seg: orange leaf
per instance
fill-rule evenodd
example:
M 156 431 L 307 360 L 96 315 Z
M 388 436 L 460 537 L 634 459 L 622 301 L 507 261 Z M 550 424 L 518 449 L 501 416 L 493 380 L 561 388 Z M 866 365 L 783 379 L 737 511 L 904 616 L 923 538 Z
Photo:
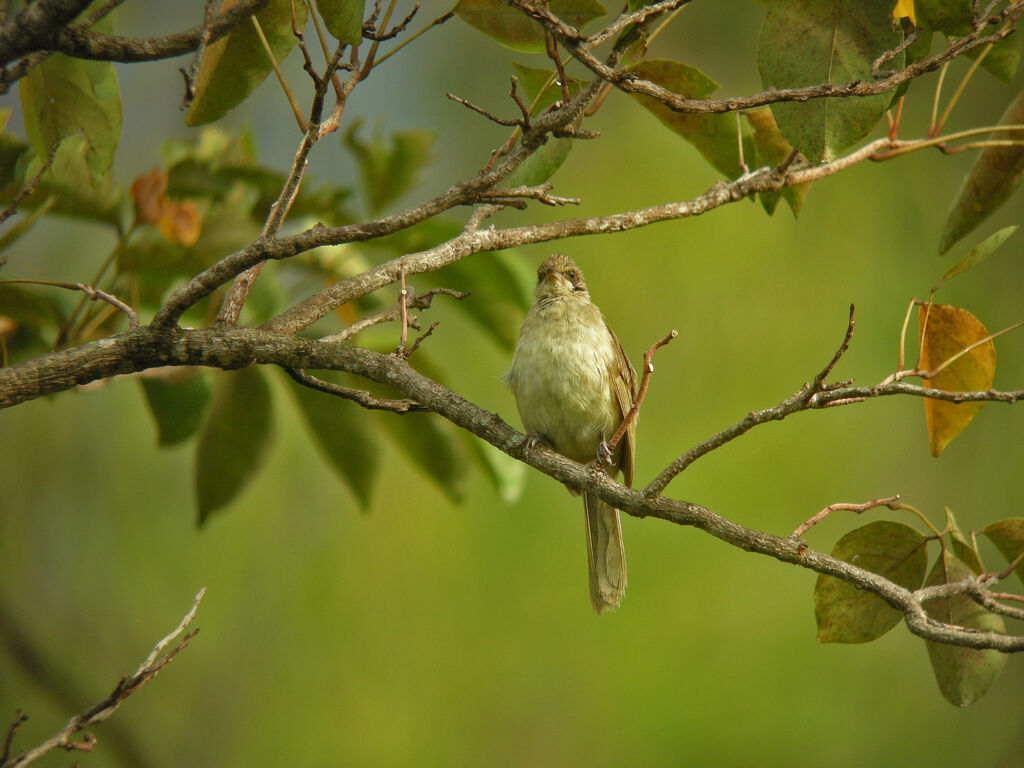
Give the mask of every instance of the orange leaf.
M 161 217 L 165 205 L 167 184 L 167 175 L 157 167 L 154 166 L 150 171 L 136 178 L 131 185 L 131 194 L 137 210 L 138 219 L 148 223 L 156 223 Z
M 157 223 L 160 232 L 169 241 L 179 243 L 188 247 L 194 245 L 198 239 L 201 229 L 201 220 L 197 209 L 191 201 L 178 202 L 166 200 L 163 211 Z
M 922 303 L 919 307 L 920 369 L 927 371 L 934 370 L 966 348 L 986 338 L 989 334 L 983 325 L 968 311 L 952 306 Z M 994 376 L 995 354 L 993 342 L 989 340 L 966 353 L 937 373 L 933 379 L 924 379 L 923 386 L 948 391 L 977 391 L 991 388 Z M 984 403 L 977 402 L 956 404 L 927 398 L 924 402 L 927 428 L 932 456 L 939 456 L 947 444 L 965 428 Z

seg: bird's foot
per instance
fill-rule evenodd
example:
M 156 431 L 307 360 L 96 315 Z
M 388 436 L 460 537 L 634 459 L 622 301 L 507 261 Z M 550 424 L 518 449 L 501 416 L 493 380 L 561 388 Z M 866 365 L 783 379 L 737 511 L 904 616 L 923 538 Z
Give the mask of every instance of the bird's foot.
M 606 466 L 612 466 L 612 452 L 607 443 L 603 440 L 597 445 L 596 455 L 596 459 L 599 465 Z
M 531 451 L 542 445 L 546 447 L 551 447 L 551 444 L 543 434 L 539 433 L 531 433 L 525 436 L 525 439 L 523 443 L 524 447 L 527 451 Z

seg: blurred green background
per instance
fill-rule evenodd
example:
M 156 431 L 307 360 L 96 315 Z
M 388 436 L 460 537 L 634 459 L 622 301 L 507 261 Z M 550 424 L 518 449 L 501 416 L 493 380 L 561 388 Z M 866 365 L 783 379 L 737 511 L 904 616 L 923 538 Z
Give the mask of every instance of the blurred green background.
M 73 757 L 84 766 L 133 765 L 573 766 L 1018 765 L 1023 748 L 1021 659 L 1013 659 L 988 695 L 968 710 L 955 710 L 938 693 L 923 644 L 900 627 L 864 648 L 817 644 L 809 573 L 727 547 L 704 534 L 655 520 L 623 521 L 631 584 L 620 612 L 598 619 L 588 606 L 581 504 L 546 476 L 529 473 L 522 499 L 506 505 L 474 468 L 456 506 L 393 449 L 367 516 L 321 458 L 286 389 L 292 382 L 273 371 L 275 444 L 259 477 L 232 506 L 197 530 L 192 484 L 193 446 L 160 451 L 139 386 L 128 378 L 20 406 L 0 416 L 0 726 L 20 707 L 30 714 L 14 745 L 26 749 L 57 730 L 71 714 L 102 698 L 182 616 L 199 586 L 207 587 L 192 645 L 101 728 L 95 753 Z M 1022 220 L 1016 197 L 974 236 L 941 259 L 934 252 L 946 210 L 972 157 L 934 152 L 861 167 L 814 185 L 797 222 L 782 205 L 773 218 L 744 201 L 691 220 L 520 250 L 531 270 L 554 247 L 574 257 L 586 272 L 592 295 L 633 357 L 673 327 L 681 337 L 661 352 L 639 425 L 637 482 L 644 484 L 674 457 L 757 408 L 772 406 L 816 374 L 842 339 L 849 303 L 857 305 L 857 331 L 836 376 L 874 384 L 893 370 L 902 315 L 968 247 L 999 227 Z M 892 398 L 790 418 L 755 430 L 695 464 L 669 487 L 669 495 L 702 504 L 744 525 L 783 535 L 826 504 L 900 494 L 940 526 L 947 505 L 965 529 L 1021 513 L 1024 410 L 987 405 L 938 460 L 930 457 L 920 401 Z M 543 65 L 499 48 L 454 19 L 404 50 L 355 92 L 346 115 L 435 132 L 437 162 L 406 202 L 418 201 L 475 172 L 506 134 L 443 96 L 447 90 L 506 115 L 509 61 Z M 605 213 L 698 196 L 717 176 L 694 150 L 617 92 L 592 121 L 602 139 L 579 144 L 554 180 L 557 194 L 584 198 L 578 209 L 503 213 L 499 225 Z M 759 90 L 754 51 L 762 8 L 753 2 L 694 3 L 656 43 L 655 54 L 697 64 L 733 95 Z M 165 137 L 193 135 L 181 123 L 179 60 L 120 68 L 126 127 L 114 174 L 126 182 L 157 163 L 156 144 Z M 519 426 L 512 399 L 499 380 L 511 356 L 441 300 L 424 318 L 443 321 L 426 346 L 463 395 Z M 1022 318 L 1022 234 L 990 259 L 943 288 L 936 300 L 969 308 L 992 332 Z M 10 254 L 4 276 L 88 280 L 111 243 L 88 225 L 65 223 L 37 231 Z M 299 138 L 276 83 L 270 81 L 225 123 L 232 130 L 251 124 L 264 161 L 284 168 Z M 117 17 L 121 32 L 153 35 L 201 19 L 202 2 L 127 2 Z M 1017 89 L 980 74 L 952 118 L 950 130 L 994 122 Z M 1024 333 L 997 339 L 996 387 L 1019 388 L 1024 380 Z M 310 178 L 354 184 L 354 170 L 334 137 L 314 150 Z M 924 135 L 935 76 L 913 87 L 901 135 Z M 811 545 L 827 551 L 844 532 L 888 512 L 858 518 L 838 512 L 808 534 Z M 426 2 L 424 21 L 447 8 Z M 72 757 L 59 753 L 42 764 L 66 765 Z M 300 79 L 294 51 L 286 69 Z M 990 568 L 1003 562 L 986 548 Z

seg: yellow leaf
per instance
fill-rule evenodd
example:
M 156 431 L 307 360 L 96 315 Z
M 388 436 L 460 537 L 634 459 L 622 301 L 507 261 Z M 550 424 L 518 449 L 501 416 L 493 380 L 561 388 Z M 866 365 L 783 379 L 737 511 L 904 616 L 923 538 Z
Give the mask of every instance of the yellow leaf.
M 158 229 L 167 240 L 190 247 L 196 243 L 201 232 L 201 218 L 195 205 L 190 201 L 178 202 L 167 200 L 158 222 Z
M 898 20 L 902 18 L 908 18 L 911 24 L 916 26 L 916 22 L 914 4 L 914 0 L 897 0 L 892 13 L 893 20 Z
M 986 338 L 989 334 L 983 325 L 968 311 L 952 306 L 922 303 L 919 307 L 920 368 L 925 371 L 934 370 L 970 346 Z M 923 379 L 923 386 L 948 391 L 976 391 L 990 389 L 994 378 L 995 352 L 993 342 L 989 340 L 968 351 L 936 374 L 933 379 Z M 938 457 L 946 445 L 964 429 L 984 403 L 974 402 L 957 404 L 926 398 L 924 402 L 926 421 L 932 455 Z

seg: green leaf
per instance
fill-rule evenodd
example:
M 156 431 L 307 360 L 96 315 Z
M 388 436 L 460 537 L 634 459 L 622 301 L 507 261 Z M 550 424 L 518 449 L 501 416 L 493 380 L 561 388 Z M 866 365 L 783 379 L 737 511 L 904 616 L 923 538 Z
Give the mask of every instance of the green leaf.
M 156 423 L 158 434 L 158 445 L 163 446 L 175 445 L 189 439 L 199 428 L 210 397 L 210 388 L 206 378 L 199 369 L 177 369 L 165 376 L 143 376 L 139 379 L 150 411 Z
M 941 283 L 966 271 L 989 256 L 1003 244 L 1020 227 L 1013 225 L 1002 229 L 987 238 L 973 248 L 942 276 Z
M 460 430 L 459 435 L 470 456 L 475 460 L 502 500 L 509 505 L 521 499 L 526 483 L 526 465 L 516 460 L 468 432 Z
M 253 366 L 222 373 L 215 385 L 207 417 L 199 436 L 196 452 L 195 474 L 199 524 L 203 525 L 210 515 L 230 503 L 254 476 L 262 463 L 271 434 L 271 393 L 261 370 Z
M 777 0 L 770 5 L 761 28 L 758 46 L 758 63 L 764 87 L 784 89 L 825 83 L 842 84 L 852 81 L 872 82 L 871 64 L 880 54 L 897 46 L 903 35 L 894 30 L 889 16 L 893 3 L 888 0 Z M 782 135 L 813 163 L 832 160 L 843 150 L 865 137 L 883 116 L 891 101 L 891 93 L 871 97 L 815 99 L 802 103 L 782 101 L 771 106 Z M 888 64 L 893 68 L 903 67 L 904 56 L 902 52 Z
M 635 99 L 665 125 L 690 143 L 721 173 L 729 178 L 736 178 L 743 172 L 740 163 L 737 136 L 739 128 L 735 114 L 721 114 L 699 115 L 676 112 L 654 98 L 640 94 L 632 94 Z M 706 97 L 718 89 L 718 85 L 698 69 L 675 61 L 654 59 L 642 61 L 626 68 L 627 71 L 689 99 L 700 99 Z
M 221 118 L 247 98 L 272 70 L 272 65 L 251 21 L 245 21 L 237 25 L 224 37 L 208 46 L 200 65 L 195 88 L 195 96 L 185 118 L 185 125 L 198 126 Z M 270 0 L 269 4 L 255 16 L 277 62 L 281 62 L 294 47 L 296 39 L 292 31 L 292 8 L 295 10 L 297 28 L 301 30 L 306 21 L 307 7 L 305 3 L 288 0 Z M 222 0 L 220 8 L 222 12 L 235 5 L 238 0 Z
M 551 69 L 527 67 L 514 62 L 512 65 L 516 78 L 526 97 L 526 102 L 530 108 L 530 115 L 540 114 L 557 101 L 561 100 L 563 95 L 562 88 L 557 82 L 557 73 Z M 578 78 L 568 77 L 568 87 L 570 97 L 577 95 L 586 84 Z
M 81 135 L 85 142 L 84 157 L 94 185 L 104 177 L 112 164 L 122 129 L 121 99 L 116 74 L 112 63 L 72 58 L 55 52 L 32 70 L 18 83 L 26 135 L 37 156 L 46 158 L 55 143 L 72 136 Z
M 447 431 L 442 429 L 435 414 L 413 413 L 400 415 L 384 413 L 375 414 L 395 444 L 411 463 L 416 466 L 453 502 L 460 502 L 462 498 L 462 486 L 466 471 L 465 459 L 457 450 L 453 440 Z
M 499 0 L 459 0 L 454 10 L 461 19 L 503 45 L 514 50 L 530 53 L 542 52 L 544 48 L 544 32 L 542 27 L 523 13 Z M 596 0 L 550 0 L 548 7 L 553 14 L 578 29 L 582 28 L 587 22 L 606 14 L 605 8 Z
M 97 184 L 88 164 L 87 156 L 90 148 L 84 135 L 78 134 L 64 139 L 59 146 L 49 170 L 42 176 L 35 193 L 25 200 L 26 208 L 32 208 L 44 203 L 52 196 L 57 200 L 52 205 L 51 212 L 96 221 L 118 227 L 120 223 L 121 190 L 113 186 L 109 175 L 103 176 Z M 34 179 L 41 169 L 44 161 L 37 156 L 22 155 L 16 173 L 26 179 Z
M 549 137 L 544 144 L 537 149 L 529 156 L 511 173 L 502 181 L 502 188 L 509 189 L 521 186 L 534 186 L 545 182 L 550 179 L 566 160 L 574 145 L 574 139 L 562 137 Z
M 947 506 L 945 510 L 946 516 L 946 528 L 953 547 L 954 554 L 962 561 L 976 574 L 981 574 L 984 570 L 979 555 L 975 546 L 961 531 L 951 510 Z
M 364 0 L 316 0 L 317 9 L 323 18 L 326 28 L 338 41 L 353 46 L 358 46 L 362 38 L 362 25 L 364 9 Z
M 917 24 L 926 30 L 939 31 L 952 36 L 962 36 L 971 31 L 971 0 L 915 0 L 914 4 L 915 16 Z
M 873 522 L 847 533 L 834 547 L 832 556 L 880 575 L 907 589 L 919 589 L 927 568 L 926 538 L 906 524 L 883 520 Z M 894 627 L 902 619 L 902 614 L 888 605 L 879 597 L 832 576 L 819 575 L 814 593 L 819 642 L 862 643 L 876 640 Z
M 955 199 L 950 208 L 939 245 L 939 253 L 945 253 L 955 243 L 972 231 L 1008 199 L 1024 178 L 1024 145 L 1012 146 L 990 146 L 982 148 L 963 181 Z M 999 124 L 1006 126 L 1024 124 L 1024 90 L 1021 91 L 1000 118 Z M 986 138 L 991 141 L 1024 141 L 1024 131 L 1000 131 L 996 130 Z
M 996 650 L 978 650 L 925 641 L 935 676 L 941 692 L 948 701 L 958 707 L 966 707 L 985 694 L 1002 671 L 1007 657 Z M 939 598 L 923 602 L 923 606 L 930 616 L 940 621 L 969 629 L 1002 633 L 1006 630 L 1000 616 L 989 612 L 964 593 L 950 598 Z M 974 577 L 971 569 L 947 551 L 943 551 L 928 577 L 925 586 L 953 583 Z
M 433 159 L 432 146 L 435 138 L 433 134 L 421 131 L 393 133 L 387 143 L 377 130 L 369 142 L 364 141 L 357 135 L 364 121 L 356 119 L 344 136 L 344 143 L 356 160 L 368 208 L 374 214 L 380 211 L 418 183 L 419 172 Z
M 1006 559 L 1008 563 L 1012 562 L 1024 552 L 1024 518 L 1008 518 L 994 522 L 985 527 L 982 532 L 996 547 Z M 1024 562 L 1019 562 L 1015 567 L 1014 571 L 1024 583 Z
M 323 455 L 339 477 L 353 492 L 362 510 L 366 511 L 370 505 L 374 483 L 379 465 L 379 448 L 376 435 L 370 428 L 371 414 L 354 403 L 296 384 L 291 388 L 305 420 Z M 338 378 L 325 375 L 330 380 Z
M 1020 35 L 1013 34 L 1003 40 L 990 46 L 972 49 L 965 55 L 973 60 L 979 59 L 984 51 L 989 50 L 981 61 L 981 67 L 987 71 L 1003 83 L 1010 84 L 1013 80 L 1018 68 L 1021 56 L 1020 43 Z M 989 27 L 982 32 L 982 37 L 994 34 L 997 28 Z

